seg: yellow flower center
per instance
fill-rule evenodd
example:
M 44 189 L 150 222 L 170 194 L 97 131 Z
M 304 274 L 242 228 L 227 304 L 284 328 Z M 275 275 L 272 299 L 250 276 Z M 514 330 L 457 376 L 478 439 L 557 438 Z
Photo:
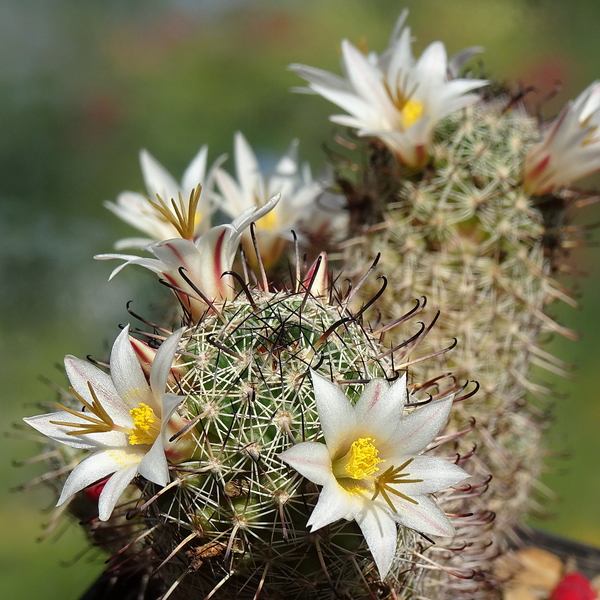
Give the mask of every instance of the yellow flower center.
M 368 438 L 360 438 L 351 444 L 349 452 L 339 461 L 339 468 L 335 470 L 337 476 L 347 477 L 358 480 L 364 479 L 379 470 L 378 464 L 385 461 L 377 457 L 379 453 L 374 443 L 374 438 L 366 437 Z
M 130 410 L 130 414 L 133 420 L 134 426 L 129 435 L 129 442 L 131 445 L 146 444 L 152 444 L 156 439 L 160 430 L 158 426 L 158 420 L 152 408 L 144 403 L 140 403 L 138 407 Z
M 416 100 L 408 100 L 400 109 L 400 119 L 405 129 L 407 129 L 419 120 L 420 120 L 423 115 L 424 105 Z
M 257 228 L 271 232 L 272 232 L 277 228 L 278 222 L 277 217 L 273 210 L 269 212 L 257 221 Z

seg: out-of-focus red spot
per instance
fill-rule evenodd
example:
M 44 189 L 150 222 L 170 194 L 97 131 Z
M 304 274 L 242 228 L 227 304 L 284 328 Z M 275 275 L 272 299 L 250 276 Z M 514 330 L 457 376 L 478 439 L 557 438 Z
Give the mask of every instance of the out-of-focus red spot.
M 596 600 L 598 597 L 597 593 L 592 586 L 589 580 L 582 574 L 578 572 L 572 572 L 565 575 L 559 583 L 553 590 L 549 600 Z

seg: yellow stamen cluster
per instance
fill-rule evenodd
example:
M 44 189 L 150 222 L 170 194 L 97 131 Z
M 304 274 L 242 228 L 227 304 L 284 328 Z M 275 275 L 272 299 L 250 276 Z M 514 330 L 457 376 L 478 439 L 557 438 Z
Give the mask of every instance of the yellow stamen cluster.
M 400 109 L 400 117 L 404 129 L 407 129 L 422 118 L 424 109 L 424 105 L 416 100 L 407 100 Z
M 348 477 L 359 480 L 364 479 L 379 470 L 378 465 L 384 461 L 378 458 L 378 451 L 374 443 L 374 438 L 360 438 L 353 442 L 348 453 L 344 459 L 344 470 Z
M 202 216 L 197 214 L 197 209 L 199 202 L 202 186 L 198 185 L 190 194 L 187 210 L 180 192 L 177 204 L 176 199 L 171 199 L 171 208 L 161 197 L 157 195 L 157 201 L 148 200 L 151 205 L 161 216 L 165 221 L 171 223 L 176 229 L 181 237 L 189 240 L 193 240 L 195 228 Z
M 63 426 L 73 427 L 74 431 L 65 432 L 68 435 L 80 435 L 100 433 L 111 431 L 116 428 L 112 419 L 101 404 L 90 382 L 87 382 L 88 388 L 92 397 L 92 403 L 88 402 L 72 388 L 70 388 L 72 392 L 83 405 L 88 409 L 89 413 L 77 411 L 57 403 L 56 406 L 60 409 L 74 416 L 81 418 L 85 422 L 72 422 L 50 421 L 50 423 Z
M 129 442 L 131 445 L 146 444 L 151 444 L 155 441 L 158 432 L 156 427 L 157 419 L 151 407 L 141 402 L 138 407 L 130 410 L 130 414 L 133 420 L 135 428 L 129 433 Z

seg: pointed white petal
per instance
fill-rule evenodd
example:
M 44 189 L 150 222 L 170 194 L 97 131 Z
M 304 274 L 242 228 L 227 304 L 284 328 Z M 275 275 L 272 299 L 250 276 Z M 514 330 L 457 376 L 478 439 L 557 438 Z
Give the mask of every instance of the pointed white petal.
M 448 61 L 448 73 L 451 78 L 454 79 L 458 77 L 464 65 L 475 56 L 483 52 L 485 48 L 478 46 L 472 46 L 464 49 L 453 55 Z
M 331 456 L 335 458 L 342 444 L 346 441 L 348 436 L 353 434 L 357 423 L 354 409 L 341 389 L 323 376 L 311 370 L 315 400 L 324 437 Z M 355 440 L 351 440 L 347 443 L 351 443 Z
M 138 464 L 145 454 L 138 452 L 131 452 L 125 449 L 108 449 L 97 453 L 86 458 L 75 467 L 67 479 L 64 486 L 60 497 L 56 506 L 63 504 L 69 498 L 79 491 L 97 481 L 118 470 Z
M 123 492 L 135 476 L 137 471 L 137 465 L 132 465 L 115 472 L 113 476 L 107 481 L 100 495 L 98 502 L 98 516 L 101 521 L 107 521 L 110 517 L 119 499 Z
M 154 397 L 157 404 L 159 404 L 164 393 L 165 393 L 167 380 L 182 336 L 186 328 L 184 327 L 176 331 L 163 342 L 159 348 L 154 358 L 150 373 L 150 385 Z
M 119 395 L 125 404 L 132 408 L 141 403 L 149 403 L 154 410 L 155 406 L 151 399 L 150 390 L 141 366 L 129 339 L 129 324 L 121 332 L 115 341 L 110 355 L 110 367 L 111 377 Z
M 397 542 L 397 527 L 395 522 L 390 516 L 388 511 L 378 507 L 372 502 L 368 507 L 356 514 L 356 520 L 364 536 L 378 569 L 381 580 L 385 578 L 392 564 L 395 555 Z
M 66 355 L 64 362 L 66 373 L 73 388 L 77 393 L 90 404 L 94 401 L 88 385 L 90 383 L 98 400 L 102 406 L 117 425 L 127 426 L 130 422 L 128 409 L 120 397 L 110 376 L 94 365 L 70 355 Z
M 262 176 L 257 158 L 248 142 L 242 133 L 238 131 L 234 137 L 234 146 L 236 170 L 236 174 L 241 188 L 245 193 L 250 194 L 254 191 L 258 194 L 259 190 L 262 186 Z M 255 202 L 248 201 L 247 205 L 253 205 Z
M 401 12 L 394 26 L 389 42 L 389 46 L 392 46 L 396 40 L 400 35 L 404 27 L 406 20 L 408 16 L 408 9 L 404 8 Z
M 384 379 L 374 379 L 368 384 L 355 407 L 356 420 L 361 431 L 361 436 L 375 437 L 376 442 L 381 443 L 385 442 L 397 428 L 403 412 L 407 396 L 406 374 L 402 374 L 391 386 Z
M 114 248 L 117 250 L 121 250 L 130 248 L 133 249 L 143 249 L 156 240 L 149 238 L 130 237 L 132 238 L 123 238 L 119 240 L 114 243 Z
M 390 496 L 397 512 L 390 514 L 397 522 L 405 526 L 428 535 L 433 535 L 445 537 L 452 537 L 455 533 L 454 528 L 446 516 L 433 500 L 426 496 L 419 496 L 413 499 L 418 500 L 418 504 L 414 504 L 390 493 Z
M 172 199 L 178 199 L 179 187 L 177 183 L 170 174 L 149 152 L 144 149 L 140 153 L 140 161 L 145 184 L 151 199 L 155 202 L 157 194 L 167 203 Z
M 351 496 L 344 490 L 339 485 L 333 476 L 326 483 L 320 492 L 319 499 L 306 525 L 311 528 L 311 531 L 315 531 L 340 519 L 345 518 L 350 520 L 353 518 L 354 510 Z
M 418 61 L 415 67 L 419 74 L 419 80 L 421 84 L 421 89 L 427 89 L 426 95 L 430 96 L 435 89 L 440 87 L 447 82 L 447 55 L 445 47 L 442 42 L 434 42 L 427 47 Z
M 389 460 L 393 460 L 420 454 L 439 432 L 446 422 L 452 406 L 453 396 L 435 401 L 416 410 L 404 417 L 388 442 L 390 446 L 394 445 L 395 450 L 390 450 Z
M 441 458 L 423 455 L 414 457 L 413 461 L 408 465 L 406 470 L 409 474 L 408 479 L 421 479 L 422 481 L 418 483 L 408 483 L 393 485 L 398 491 L 412 497 L 443 490 L 462 481 L 471 476 L 460 467 Z
M 67 435 L 68 432 L 72 432 L 77 430 L 77 428 L 61 425 L 55 423 L 80 423 L 90 425 L 89 421 L 64 411 L 56 411 L 58 412 L 24 418 L 25 422 L 44 435 L 60 443 L 76 448 L 94 450 L 107 447 L 117 447 L 127 445 L 127 435 L 118 431 L 111 431 L 94 434 L 80 435 Z M 130 425 L 130 419 L 124 426 Z
M 222 195 L 219 208 L 225 212 L 231 217 L 234 218 L 252 206 L 255 204 L 247 204 L 251 199 L 250 195 L 242 193 L 239 187 L 231 175 L 222 169 L 218 169 L 215 173 L 215 178 Z
M 288 464 L 306 478 L 319 485 L 324 485 L 333 477 L 332 470 L 332 463 L 328 448 L 325 444 L 313 442 L 303 442 L 293 446 L 279 455 L 279 458 Z
M 391 123 L 396 118 L 397 110 L 393 104 L 390 97 L 385 88 L 383 82 L 383 75 L 377 68 L 370 64 L 364 55 L 347 40 L 342 40 L 342 50 L 349 79 L 357 93 L 360 97 L 365 99 L 368 104 L 372 106 L 381 113 L 381 117 Z
M 295 63 L 288 66 L 288 70 L 289 70 L 294 72 L 311 83 L 315 83 L 323 86 L 348 92 L 352 92 L 352 87 L 346 79 L 326 71 L 312 67 Z M 301 88 L 294 91 L 300 91 L 305 92 L 310 91 L 305 88 Z
M 126 262 L 114 269 L 109 276 L 109 281 L 115 276 L 125 267 L 130 264 L 136 264 L 148 269 L 156 273 L 160 273 L 162 270 L 160 262 L 154 259 L 139 257 L 134 255 L 130 255 L 109 253 L 110 254 L 101 254 L 93 256 L 95 260 L 105 260 L 120 259 L 126 261 Z
M 247 227 L 253 222 L 257 221 L 276 207 L 281 198 L 281 194 L 277 193 L 266 203 L 260 207 L 253 205 L 237 217 L 231 224 L 231 226 L 236 233 L 231 235 L 230 245 L 237 245 L 243 231 Z
M 137 468 L 138 473 L 148 480 L 164 487 L 169 481 L 169 474 L 162 436 L 158 436 L 150 449 L 144 456 Z
M 203 145 L 192 161 L 185 171 L 182 178 L 182 194 L 185 201 L 188 198 L 191 190 L 204 183 L 206 171 L 208 145 Z
M 168 422 L 174 414 L 179 405 L 185 400 L 185 396 L 181 396 L 171 393 L 165 393 L 162 397 L 162 429 L 164 433 Z

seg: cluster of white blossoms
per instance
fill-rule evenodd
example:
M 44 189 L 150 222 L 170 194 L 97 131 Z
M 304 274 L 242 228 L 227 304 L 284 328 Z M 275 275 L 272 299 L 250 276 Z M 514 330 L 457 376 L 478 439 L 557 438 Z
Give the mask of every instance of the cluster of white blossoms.
M 323 441 L 295 443 L 279 457 L 310 481 L 322 486 L 319 500 L 307 524 L 314 531 L 341 519 L 356 520 L 370 549 L 382 579 L 387 575 L 396 552 L 397 524 L 434 536 L 453 536 L 454 528 L 429 494 L 458 483 L 469 476 L 463 469 L 441 458 L 422 455 L 446 422 L 453 402 L 452 395 L 405 414 L 408 397 L 405 374 L 390 386 L 384 379 L 373 379 L 354 407 L 337 385 L 311 370 L 315 401 L 321 425 Z M 80 491 L 110 476 L 99 495 L 99 520 L 108 520 L 126 487 L 139 475 L 163 488 L 170 482 L 169 467 L 193 459 L 201 446 L 199 433 L 176 410 L 187 398 L 168 392 L 168 381 L 179 365 L 174 365 L 185 328 L 180 329 L 165 339 L 155 355 L 147 378 L 135 350 L 136 344 L 126 326 L 115 341 L 110 358 L 110 375 L 85 361 L 69 356 L 64 359 L 73 394 L 82 405 L 81 411 L 58 405 L 59 411 L 24 419 L 35 429 L 57 442 L 93 453 L 75 466 L 65 483 L 57 505 L 62 504 Z
M 330 174 L 314 180 L 308 166 L 299 164 L 296 140 L 268 175 L 262 171 L 255 153 L 239 131 L 234 138 L 236 179 L 223 168 L 224 156 L 208 168 L 208 148 L 203 146 L 178 183 L 148 152 L 142 151 L 140 160 L 148 196 L 126 191 L 105 205 L 116 215 L 149 237 L 121 239 L 115 247 L 144 249 L 150 256 L 115 253 L 97 255 L 95 259 L 124 261 L 110 274 L 111 279 L 127 265 L 139 265 L 159 275 L 176 294 L 190 329 L 180 328 L 164 339 L 156 352 L 131 337 L 126 326 L 113 344 L 109 372 L 70 355 L 64 359 L 76 409 L 58 404 L 59 411 L 24 419 L 30 426 L 54 441 L 90 453 L 70 472 L 58 501 L 59 506 L 93 483 L 106 482 L 99 497 L 98 517 L 107 521 L 128 485 L 139 476 L 163 488 L 171 481 L 173 465 L 199 460 L 202 437 L 197 421 L 186 421 L 184 406 L 189 396 L 173 394 L 178 388 L 179 370 L 188 368 L 181 358 L 193 328 L 201 329 L 206 315 L 223 317 L 218 310 L 236 299 L 235 277 L 231 273 L 241 243 L 252 266 L 253 240 L 250 233 L 252 223 L 262 265 L 268 269 L 278 262 L 292 237 L 308 243 L 311 235 L 333 238 L 346 228 L 347 214 L 341 211 L 340 197 L 332 194 L 333 178 Z M 311 369 L 308 362 L 320 432 L 308 441 L 297 442 L 290 433 L 287 450 L 277 453 L 280 468 L 320 486 L 319 497 L 306 524 L 313 532 L 340 520 L 357 521 L 382 579 L 386 578 L 397 554 L 398 526 L 408 527 L 427 536 L 452 537 L 456 531 L 432 495 L 459 483 L 470 475 L 450 460 L 425 454 L 448 420 L 454 398 L 451 394 L 416 407 L 409 399 L 406 373 L 390 384 L 381 378 L 372 378 L 354 404 L 335 383 Z M 487 80 L 458 77 L 464 63 L 480 50 L 472 47 L 448 60 L 444 44 L 434 41 L 417 60 L 413 57 L 411 36 L 403 12 L 385 52 L 365 54 L 347 40 L 342 41 L 343 77 L 297 63 L 289 67 L 308 81 L 310 90 L 337 104 L 349 114 L 331 116 L 333 122 L 356 129 L 359 136 L 378 139 L 400 162 L 414 170 L 424 168 L 429 162 L 437 124 L 448 115 L 482 100 L 476 91 L 487 85 Z M 595 82 L 564 109 L 525 153 L 521 183 L 530 196 L 544 195 L 600 168 L 600 83 Z M 301 284 L 323 305 L 329 293 L 326 256 L 320 257 Z M 212 217 L 218 211 L 231 222 L 214 225 Z
M 445 117 L 480 100 L 480 95 L 471 92 L 487 85 L 487 80 L 457 77 L 465 63 L 482 49 L 478 47 L 467 48 L 448 60 L 444 44 L 438 41 L 429 45 L 417 61 L 412 54 L 410 29 L 404 25 L 408 11 L 403 11 L 392 34 L 388 48 L 380 55 L 373 52 L 366 55 L 347 40 L 342 40 L 342 68 L 344 77 L 302 64 L 293 64 L 288 67 L 309 82 L 308 89 L 300 88 L 296 90 L 319 94 L 347 111 L 348 115 L 332 115 L 329 120 L 357 130 L 358 135 L 380 139 L 402 164 L 421 169 L 428 161 L 436 125 Z M 542 195 L 573 182 L 600 169 L 600 135 L 597 130 L 600 123 L 600 82 L 594 82 L 574 101 L 568 103 L 558 117 L 546 125 L 541 138 L 527 153 L 524 166 L 524 187 L 531 195 Z
M 165 276 L 169 283 L 187 290 L 189 286 L 179 274 L 179 269 L 184 267 L 192 280 L 210 300 L 231 297 L 230 282 L 215 282 L 215 276 L 206 275 L 216 264 L 217 276 L 230 269 L 239 243 L 243 238 L 245 251 L 251 262 L 254 255 L 253 246 L 248 228 L 251 222 L 256 222 L 256 238 L 263 261 L 269 268 L 278 262 L 287 244 L 294 236 L 302 242 L 312 235 L 333 239 L 344 231 L 348 216 L 342 211 L 342 197 L 328 191 L 332 184 L 331 174 L 314 181 L 308 164 L 300 165 L 297 154 L 298 141 L 294 141 L 285 155 L 278 161 L 272 174 L 264 174 L 252 149 L 243 135 L 238 132 L 235 136 L 235 164 L 237 183 L 221 166 L 228 157 L 220 156 L 207 173 L 207 146 L 203 146 L 186 170 L 180 184 L 144 149 L 139 156 L 148 197 L 136 192 L 127 191 L 120 194 L 115 203 L 106 201 L 105 206 L 124 221 L 147 234 L 150 238 L 124 238 L 115 244 L 116 249 L 135 248 L 150 251 L 158 260 L 131 255 L 105 254 L 97 256 L 98 260 L 123 259 L 128 264 L 139 264 Z M 232 220 L 230 224 L 211 227 L 212 215 L 219 210 Z M 207 247 L 219 248 L 217 261 Z M 214 243 L 223 236 L 223 244 Z M 213 188 L 217 182 L 220 193 Z M 184 301 L 186 307 L 194 301 Z

